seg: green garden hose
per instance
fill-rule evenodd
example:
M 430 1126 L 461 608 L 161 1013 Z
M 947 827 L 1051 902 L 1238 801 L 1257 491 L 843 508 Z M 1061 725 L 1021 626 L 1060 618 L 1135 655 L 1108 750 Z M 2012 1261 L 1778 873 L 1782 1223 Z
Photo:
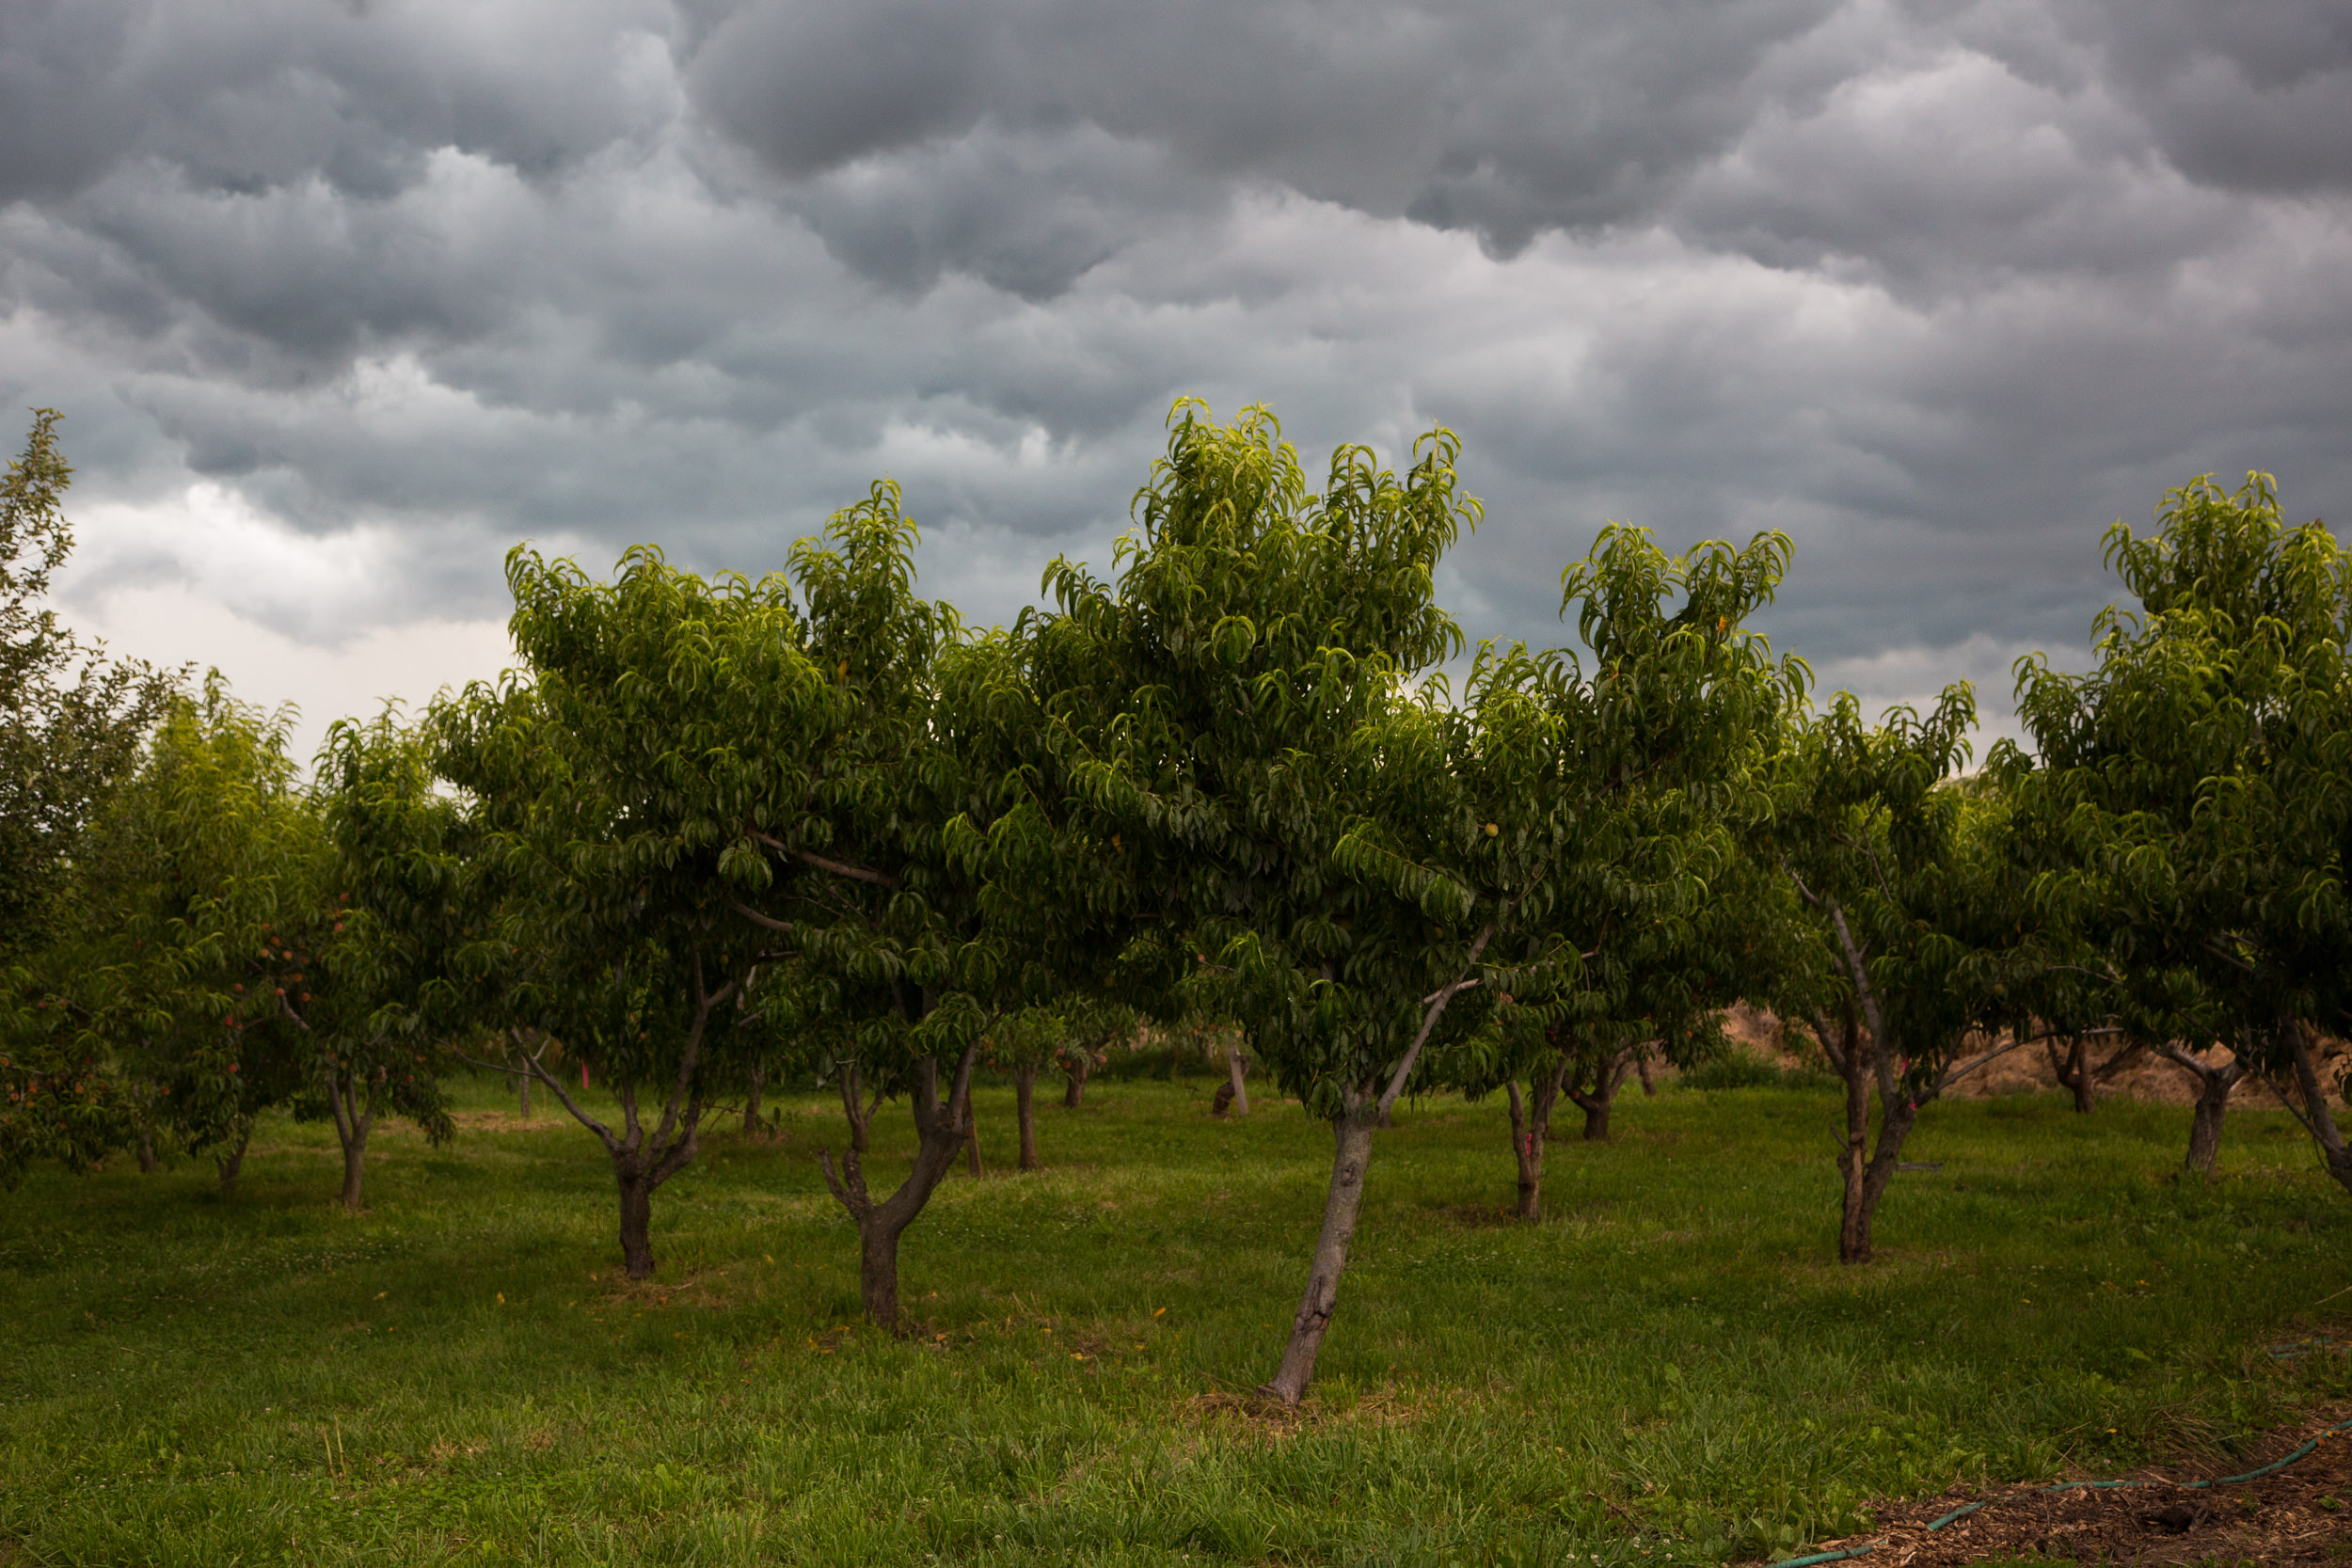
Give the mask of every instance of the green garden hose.
M 2280 1459 L 2245 1474 L 2181 1483 L 2187 1489 L 2207 1489 L 2249 1481 L 2275 1473 L 2311 1454 L 2328 1435 L 2352 1431 L 2351 1419 L 2324 1429 Z M 1884 1538 L 1857 1546 L 1776 1561 L 1766 1568 L 1807 1568 L 1861 1557 L 1890 1539 Z M 2115 1480 L 2059 1483 L 2039 1489 L 2045 1494 L 2079 1489 L 2106 1490 L 2163 1483 Z M 1926 1528 L 1929 1531 L 1938 1530 L 2001 1499 L 1995 1497 L 1966 1504 L 1931 1521 Z

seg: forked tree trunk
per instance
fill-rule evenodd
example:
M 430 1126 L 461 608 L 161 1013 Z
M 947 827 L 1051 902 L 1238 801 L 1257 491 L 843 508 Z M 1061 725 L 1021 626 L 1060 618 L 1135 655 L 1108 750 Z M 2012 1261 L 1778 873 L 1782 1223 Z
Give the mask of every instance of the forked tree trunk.
M 657 1264 L 650 1243 L 651 1200 L 656 1190 L 696 1157 L 699 1122 L 707 1108 L 697 1074 L 701 1048 L 712 1011 L 737 993 L 742 982 L 736 978 L 706 990 L 700 955 L 694 957 L 695 1010 L 657 1124 L 649 1130 L 640 1117 L 636 1085 L 623 1079 L 612 1087 L 623 1113 L 623 1128 L 618 1133 L 587 1112 L 535 1055 L 527 1058 L 529 1069 L 574 1117 L 606 1147 L 615 1179 L 619 1212 L 619 1235 L 626 1272 L 632 1280 L 651 1276 Z M 580 1065 L 584 1087 L 589 1073 L 584 1059 Z
M 1612 1111 L 1618 1093 L 1629 1072 L 1638 1064 L 1645 1066 L 1648 1054 L 1647 1041 L 1639 1046 L 1625 1048 L 1594 1067 L 1590 1088 L 1581 1082 L 1582 1067 L 1578 1064 L 1563 1082 L 1569 1097 L 1584 1113 L 1583 1140 L 1590 1142 L 1608 1141 Z
M 1845 1087 L 1845 1132 L 1840 1143 L 1841 1208 L 1838 1258 L 1844 1265 L 1869 1263 L 1874 1254 L 1874 1217 L 1899 1163 L 1902 1147 L 1918 1117 L 1918 1104 L 1906 1100 L 1879 1045 L 1849 1004 L 1834 1037 L 1825 1025 L 1815 1026 Z M 1872 1148 L 1869 1120 L 1872 1089 L 1876 1087 L 1880 1103 L 1876 1148 Z M 1878 1017 L 1874 996 L 1868 1002 L 1873 1018 Z
M 1817 1015 L 1810 1023 L 1845 1088 L 1845 1126 L 1838 1155 L 1842 1189 L 1839 1248 L 1840 1263 L 1856 1266 L 1872 1260 L 1875 1213 L 1899 1165 L 1903 1143 L 1916 1122 L 1920 1104 L 1908 1099 L 1889 1056 L 1885 1012 L 1870 974 L 1868 947 L 1855 938 L 1841 907 L 1834 898 L 1817 898 L 1798 883 L 1800 893 L 1828 918 L 1851 990 L 1836 1023 Z M 1869 1109 L 1874 1087 L 1881 1104 L 1876 1147 L 1870 1147 Z M 1931 1098 L 1950 1081 L 1947 1075 L 1921 1098 Z
M 2231 1060 L 2217 1067 L 2204 1062 L 2177 1045 L 2168 1044 L 2160 1048 L 2160 1054 L 2190 1073 L 2199 1085 L 2184 1168 L 2211 1177 L 2217 1162 L 2229 1101 L 2233 1091 L 2246 1073 L 2245 1064 L 2233 1053 Z
M 1015 1068 L 1014 1076 L 1019 1145 L 1018 1169 L 1029 1171 L 1039 1168 L 1034 1115 L 1034 1087 L 1038 1069 L 1033 1064 Z
M 755 1066 L 749 1072 L 746 1087 L 746 1095 L 742 1122 L 742 1132 L 747 1137 L 757 1136 L 765 1131 L 761 1116 L 761 1102 L 765 1073 L 765 1067 Z
M 2056 1039 L 2045 1040 L 2045 1050 L 2058 1083 L 2072 1093 L 2074 1110 L 2080 1114 L 2090 1114 L 2095 1107 L 2094 1075 L 2090 1059 L 2088 1037 L 2077 1036 L 2071 1040 L 2068 1050 L 2062 1057 Z
M 1335 1138 L 1334 1161 L 1325 1214 L 1311 1260 L 1308 1282 L 1277 1375 L 1260 1391 L 1293 1406 L 1301 1402 L 1336 1305 L 1337 1291 L 1359 1218 L 1379 1107 L 1366 1096 L 1361 1096 L 1333 1123 Z
M 1845 1188 L 1840 1234 L 1840 1262 L 1864 1265 L 1873 1258 L 1875 1214 L 1898 1167 L 1902 1146 L 1916 1121 L 1917 1107 L 1899 1099 L 1882 1096 L 1876 1150 L 1868 1149 L 1868 1092 L 1865 1084 L 1858 1117 L 1851 1085 L 1848 1100 L 1848 1139 L 1845 1156 Z
M 1277 1375 L 1258 1391 L 1293 1407 L 1301 1402 L 1336 1305 L 1338 1286 L 1359 1214 L 1375 1129 L 1387 1123 L 1395 1101 L 1408 1083 L 1422 1050 L 1454 995 L 1475 983 L 1476 966 L 1496 927 L 1489 922 L 1474 938 L 1454 980 L 1425 999 L 1422 1022 L 1408 1047 L 1389 1070 L 1385 1089 L 1376 1083 L 1359 1084 L 1347 1091 L 1334 1127 L 1335 1151 L 1326 1210 L 1304 1291 Z
M 1549 1135 L 1550 1118 L 1566 1069 L 1564 1061 L 1548 1072 L 1531 1075 L 1528 1093 L 1524 1103 L 1516 1079 L 1505 1083 L 1518 1178 L 1518 1217 L 1530 1223 L 1539 1219 L 1545 1148 Z
M 665 1113 L 662 1126 L 648 1133 L 639 1122 L 633 1086 L 624 1086 L 619 1091 L 625 1113 L 626 1134 L 607 1144 L 616 1184 L 619 1212 L 619 1236 L 626 1273 L 632 1281 L 652 1276 L 657 1265 L 650 1241 L 651 1202 L 656 1192 L 672 1177 L 691 1164 L 696 1155 L 698 1125 L 705 1107 L 699 1100 L 690 1101 L 679 1117 Z
M 829 1153 L 820 1151 L 819 1164 L 829 1188 L 849 1212 L 859 1231 L 861 1298 L 868 1320 L 895 1330 L 899 1324 L 898 1253 L 900 1237 L 921 1212 L 973 1132 L 969 1099 L 971 1071 L 977 1052 L 977 1041 L 964 1049 L 944 1104 L 938 1094 L 937 1060 L 928 1058 L 916 1065 L 912 1101 L 918 1143 L 913 1168 L 899 1187 L 885 1199 L 874 1200 L 866 1187 L 860 1150 L 847 1152 L 837 1174 Z
M 343 1158 L 343 1173 L 339 1200 L 346 1212 L 358 1212 L 361 1207 L 365 1148 L 376 1115 L 370 1103 L 361 1070 L 349 1068 L 332 1068 L 328 1069 L 326 1087 L 332 1117 Z
M 1605 1097 L 1580 1097 L 1578 1102 L 1584 1115 L 1581 1139 L 1587 1142 L 1605 1142 L 1611 1137 L 1610 1116 L 1614 1096 Z
M 1066 1086 L 1063 1102 L 1064 1108 L 1077 1108 L 1081 1105 L 1086 1085 L 1092 1063 L 1091 1051 L 1081 1053 L 1072 1064 L 1065 1068 Z

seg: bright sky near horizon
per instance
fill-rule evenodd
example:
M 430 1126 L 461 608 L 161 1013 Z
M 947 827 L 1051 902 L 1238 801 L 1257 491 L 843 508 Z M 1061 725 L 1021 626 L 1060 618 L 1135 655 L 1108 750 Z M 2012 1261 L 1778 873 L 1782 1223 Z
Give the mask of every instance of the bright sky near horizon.
M 642 540 L 695 567 L 759 570 L 886 473 L 925 527 L 924 586 L 982 622 L 1010 616 L 1057 551 L 1106 562 L 1175 396 L 1273 404 L 1311 465 L 1349 439 L 1398 456 L 1431 424 L 1454 428 L 1488 520 L 1447 562 L 1440 592 L 1471 636 L 1559 640 L 1558 575 L 1607 517 L 1652 526 L 1668 545 L 1779 527 L 1798 543 L 1793 575 L 1766 629 L 1874 704 L 1970 678 L 1997 715 L 2023 651 L 2078 664 L 2091 612 L 2113 597 L 2098 535 L 2198 472 L 2275 471 L 2292 517 L 2341 516 L 2352 479 L 2352 11 L 2336 0 L 2217 8 L 2182 0 L 1203 0 L 1158 8 L 1038 0 L 15 0 L 0 28 L 0 394 L 63 409 L 79 552 L 59 591 L 70 616 L 128 653 L 220 666 L 247 699 L 303 704 L 306 747 L 333 717 L 496 671 L 504 660 L 502 554 L 520 538 L 597 567 Z

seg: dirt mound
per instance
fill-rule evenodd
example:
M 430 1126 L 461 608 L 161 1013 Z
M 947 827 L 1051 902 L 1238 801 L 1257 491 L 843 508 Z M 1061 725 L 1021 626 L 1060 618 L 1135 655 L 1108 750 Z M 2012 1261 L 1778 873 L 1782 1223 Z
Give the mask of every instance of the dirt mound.
M 1861 1568 L 1961 1568 L 1988 1560 L 2030 1559 L 2156 1565 L 2255 1562 L 2273 1568 L 2323 1564 L 2337 1568 L 2352 1560 L 2352 1431 L 2320 1434 L 2310 1453 L 2272 1474 L 2236 1484 L 2195 1488 L 2183 1483 L 2197 1476 L 2136 1475 L 2131 1485 L 2112 1487 L 2023 1488 L 1988 1495 L 1955 1492 L 1937 1498 L 1880 1507 L 1878 1527 L 1866 1534 L 1813 1546 L 1815 1554 L 1876 1544 L 1853 1561 Z M 2312 1440 L 2312 1427 L 2274 1433 L 2231 1467 L 2238 1474 L 2260 1468 Z M 1977 1510 L 1933 1532 L 1928 1524 L 1973 1502 Z M 2352 1413 L 2339 1408 L 2321 1418 L 2331 1426 Z
M 2097 1095 L 2187 1105 L 2195 1101 L 2198 1085 L 2186 1070 L 2148 1051 L 2128 1055 L 2110 1071 L 2095 1070 Z M 2056 1066 L 2046 1047 L 2037 1044 L 2014 1050 L 1970 1074 L 1947 1093 L 1951 1099 L 1982 1099 L 2015 1093 L 2060 1090 Z M 1726 1034 L 1740 1046 L 1782 1067 L 1820 1066 L 1820 1054 L 1804 1030 L 1790 1031 L 1774 1015 L 1741 1005 L 1725 1014 Z M 2249 1080 L 2239 1085 L 2233 1101 L 2274 1103 L 2257 1082 Z M 2103 1069 L 2120 1054 L 2114 1047 L 2102 1047 L 2091 1053 L 2094 1069 Z M 2333 1077 L 2332 1058 L 2344 1048 L 2328 1041 L 2321 1075 L 2324 1082 Z M 2200 1058 L 2217 1063 L 2228 1060 L 2226 1052 L 2204 1053 Z

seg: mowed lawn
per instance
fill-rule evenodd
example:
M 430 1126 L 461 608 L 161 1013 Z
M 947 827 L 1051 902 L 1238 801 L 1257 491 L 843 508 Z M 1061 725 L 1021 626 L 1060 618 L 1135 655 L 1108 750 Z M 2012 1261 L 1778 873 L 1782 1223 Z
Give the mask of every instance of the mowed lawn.
M 1512 1172 L 1500 1102 L 1422 1101 L 1378 1140 L 1364 1223 L 1308 1411 L 1278 1419 L 1246 1399 L 1276 1363 L 1323 1199 L 1327 1132 L 1265 1097 L 1248 1121 L 1213 1121 L 1207 1081 L 1096 1083 L 1081 1111 L 1041 1105 L 1043 1172 L 1013 1174 L 1010 1091 L 980 1094 L 986 1179 L 952 1178 L 907 1238 L 902 1286 L 920 1333 L 895 1339 L 857 1322 L 854 1234 L 823 1190 L 814 1155 L 840 1136 L 831 1101 L 786 1097 L 773 1140 L 748 1141 L 724 1123 L 656 1201 L 657 1281 L 620 1278 L 608 1167 L 588 1134 L 545 1111 L 524 1123 L 493 1084 L 466 1085 L 462 1138 L 439 1151 L 395 1129 L 377 1133 L 364 1215 L 337 1212 L 331 1132 L 267 1122 L 233 1201 L 214 1194 L 207 1161 L 144 1178 L 127 1164 L 84 1179 L 43 1170 L 0 1202 L 0 1562 L 1660 1563 L 1778 1555 L 1848 1528 L 1871 1497 L 1931 1492 L 1954 1481 L 2116 1473 L 2153 1458 L 2224 1460 L 2234 1443 L 2352 1394 L 2345 1356 L 2271 1357 L 2265 1348 L 2352 1317 L 2352 1201 L 2318 1176 L 2307 1142 L 2276 1107 L 2233 1110 L 2218 1181 L 2177 1179 L 2186 1109 L 2115 1101 L 2082 1118 L 2049 1096 L 1934 1106 L 1907 1153 L 1942 1169 L 1900 1176 L 1882 1212 L 1875 1267 L 1836 1265 L 1835 1094 L 1795 1086 L 1628 1097 L 1613 1144 L 1554 1146 L 1545 1224 L 1506 1221 Z M 904 1116 L 884 1111 L 874 1169 L 904 1159 Z

